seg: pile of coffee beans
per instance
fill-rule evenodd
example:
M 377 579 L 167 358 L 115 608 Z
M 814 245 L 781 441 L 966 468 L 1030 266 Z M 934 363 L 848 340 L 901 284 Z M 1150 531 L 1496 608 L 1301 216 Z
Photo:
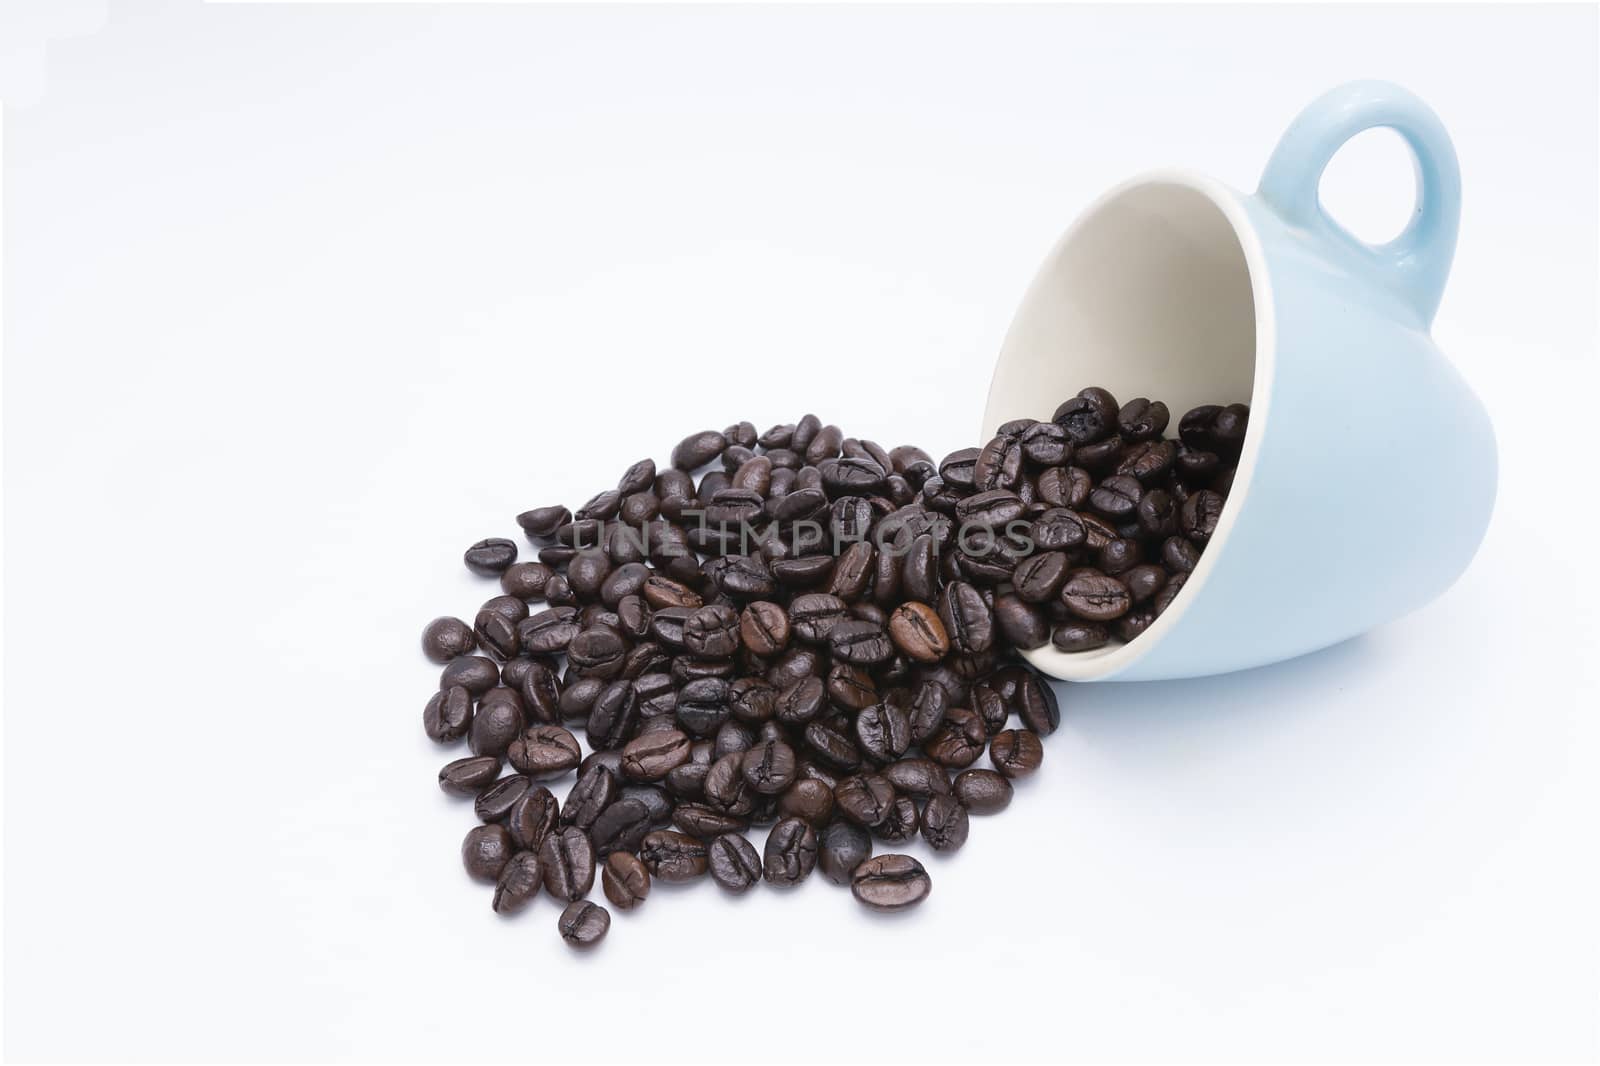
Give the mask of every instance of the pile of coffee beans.
M 511 915 L 546 893 L 564 905 L 557 926 L 567 944 L 589 947 L 607 935 L 611 914 L 588 898 L 598 874 L 604 896 L 620 911 L 642 906 L 655 882 L 710 878 L 728 892 L 797 884 L 816 870 L 873 910 L 916 906 L 932 891 L 927 869 L 911 855 L 873 851 L 920 837 L 933 851 L 951 852 L 967 841 L 971 819 L 1006 809 L 1016 780 L 1035 772 L 1060 713 L 1052 688 L 1016 655 L 1049 642 L 1072 652 L 1136 638 L 1173 600 L 1216 527 L 1239 454 L 1248 412 L 1243 406 L 1195 408 L 1180 421 L 1177 441 L 1166 439 L 1167 407 L 1141 398 L 1122 406 L 1096 387 L 1059 406 L 1052 421 L 1007 422 L 985 446 L 954 452 L 938 463 L 918 447 L 883 448 L 810 416 L 760 433 L 748 422 L 684 437 L 664 471 L 645 458 L 575 511 L 552 504 L 516 516 L 538 558 L 521 562 L 515 540 L 487 538 L 465 551 L 466 566 L 501 583 L 471 621 L 439 617 L 424 629 L 423 651 L 445 669 L 423 715 L 429 738 L 470 748 L 438 774 L 443 791 L 472 800 L 477 818 L 461 849 L 467 874 L 493 887 L 493 909 Z M 576 775 L 562 801 L 549 786 Z M 766 830 L 760 851 L 745 835 Z

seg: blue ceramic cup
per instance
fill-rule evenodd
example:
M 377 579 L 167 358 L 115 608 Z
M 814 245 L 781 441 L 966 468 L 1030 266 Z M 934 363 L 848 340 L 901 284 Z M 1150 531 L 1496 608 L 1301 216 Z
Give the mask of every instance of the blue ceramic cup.
M 1202 559 L 1171 607 L 1136 641 L 1078 654 L 1043 648 L 1027 655 L 1035 667 L 1068 680 L 1146 680 L 1208 675 L 1279 661 L 1337 643 L 1412 611 L 1441 594 L 1466 568 L 1484 535 L 1496 491 L 1497 461 L 1493 431 L 1483 406 L 1428 334 L 1454 254 L 1460 206 L 1458 158 L 1438 117 L 1414 95 L 1392 83 L 1358 82 L 1333 90 L 1310 105 L 1285 132 L 1254 195 L 1244 195 L 1208 177 L 1181 171 L 1154 172 L 1115 188 L 1088 209 L 1054 247 L 1026 295 L 1002 347 L 984 416 L 983 433 L 1014 417 L 1050 418 L 1055 405 L 1087 384 L 1103 385 L 1124 401 L 1140 396 L 1164 399 L 1177 418 L 1192 405 L 1249 401 L 1252 414 L 1231 496 Z M 1417 205 L 1405 232 L 1381 247 L 1361 242 L 1324 213 L 1317 193 L 1322 173 L 1337 149 L 1358 132 L 1391 127 L 1409 144 L 1416 161 Z

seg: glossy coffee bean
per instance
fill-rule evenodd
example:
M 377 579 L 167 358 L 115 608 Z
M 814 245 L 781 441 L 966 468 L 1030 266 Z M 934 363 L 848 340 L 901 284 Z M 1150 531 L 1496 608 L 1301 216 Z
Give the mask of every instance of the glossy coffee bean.
M 586 831 L 591 829 L 602 812 L 615 801 L 619 788 L 616 774 L 604 764 L 596 763 L 581 772 L 563 804 L 559 823 L 564 826 L 575 826 Z
M 934 795 L 928 800 L 922 811 L 922 837 L 936 851 L 952 851 L 958 849 L 966 842 L 969 832 L 969 820 L 967 808 L 955 797 L 950 795 Z
M 888 814 L 895 797 L 894 789 L 888 780 L 879 774 L 870 773 L 853 775 L 840 781 L 835 790 L 835 807 L 844 817 L 862 826 L 870 828 L 882 822 Z
M 463 686 L 452 686 L 434 694 L 425 705 L 423 718 L 425 731 L 429 738 L 439 743 L 451 743 L 465 736 L 472 722 L 472 696 Z
M 462 846 L 462 860 L 467 873 L 474 879 L 492 884 L 496 882 L 515 850 L 508 831 L 498 824 L 476 825 L 467 833 Z
M 499 683 L 499 669 L 491 659 L 483 656 L 463 655 L 452 660 L 441 670 L 439 687 L 444 690 L 456 685 L 462 686 L 475 696 L 480 696 Z
M 504 822 L 516 846 L 521 849 L 537 851 L 547 837 L 556 829 L 559 818 L 559 804 L 554 795 L 544 786 L 535 786 L 528 789 L 511 804 Z
M 595 871 L 595 855 L 589 836 L 576 826 L 553 831 L 544 838 L 538 849 L 539 861 L 543 870 L 545 890 L 554 898 L 570 901 L 581 899 L 592 887 Z
M 776 795 L 788 788 L 795 780 L 797 761 L 793 747 L 780 740 L 765 740 L 740 756 L 740 769 L 745 781 L 755 792 L 765 795 Z
M 648 897 L 650 889 L 650 875 L 643 862 L 634 855 L 624 851 L 614 851 L 607 856 L 601 870 L 602 890 L 607 899 L 620 910 L 631 910 L 639 906 Z
M 664 780 L 670 772 L 690 759 L 692 742 L 688 736 L 675 728 L 642 735 L 630 741 L 622 750 L 621 768 L 623 775 L 632 780 L 650 782 Z
M 558 930 L 564 942 L 572 947 L 583 949 L 591 948 L 604 938 L 610 927 L 610 914 L 605 908 L 586 900 L 579 900 L 571 903 L 563 910 L 558 920 Z
M 466 797 L 475 797 L 479 791 L 491 784 L 499 774 L 502 760 L 494 756 L 474 756 L 456 760 L 446 765 L 438 775 L 439 787 L 448 794 Z
M 514 541 L 502 538 L 491 538 L 474 543 L 464 554 L 464 561 L 468 568 L 479 575 L 488 576 L 497 576 L 506 570 L 517 558 L 517 547 Z
M 1077 618 L 1091 622 L 1109 622 L 1127 612 L 1133 602 L 1127 587 L 1115 578 L 1091 568 L 1079 568 L 1070 572 L 1062 586 L 1061 599 L 1067 610 Z
M 590 830 L 591 841 L 596 854 L 605 855 L 620 851 L 632 851 L 638 848 L 647 834 L 657 827 L 656 817 L 644 801 L 636 796 L 623 795 L 598 814 Z
M 864 828 L 846 821 L 834 821 L 822 829 L 818 837 L 817 865 L 827 879 L 836 885 L 849 885 L 854 870 L 871 856 L 873 846 L 871 836 Z
M 422 637 L 422 647 L 426 656 L 435 663 L 445 664 L 458 657 L 469 653 L 476 647 L 476 637 L 472 628 L 458 618 L 446 616 L 435 619 L 425 627 Z
M 686 472 L 691 472 L 703 466 L 719 456 L 727 446 L 728 440 L 722 433 L 712 430 L 705 430 L 686 437 L 673 448 L 671 455 L 672 466 Z
M 1042 761 L 1042 747 L 1037 736 L 1031 732 L 1020 730 L 1005 730 L 995 736 L 990 748 L 991 761 L 997 770 L 1006 777 L 1016 779 L 1030 775 L 1038 769 Z
M 743 835 L 736 833 L 727 833 L 714 838 L 708 847 L 708 867 L 713 880 L 724 889 L 736 894 L 741 894 L 759 883 L 763 874 L 762 860 L 751 843 Z
M 509 915 L 521 911 L 537 896 L 542 884 L 542 870 L 536 854 L 530 851 L 521 851 L 512 855 L 498 876 L 491 906 L 500 915 Z
M 956 776 L 953 787 L 955 797 L 972 814 L 984 815 L 998 813 L 1010 805 L 1014 790 L 1009 780 L 998 772 L 987 769 L 968 769 Z
M 898 854 L 887 854 L 866 859 L 852 871 L 850 882 L 853 896 L 871 909 L 885 911 L 903 910 L 922 902 L 931 893 L 931 880 L 922 865 L 912 857 Z
M 749 604 L 740 615 L 738 632 L 740 642 L 750 654 L 767 657 L 775 655 L 787 645 L 790 633 L 790 623 L 784 608 L 779 604 L 768 601 L 756 601 Z
M 522 773 L 537 777 L 559 776 L 575 768 L 581 759 L 581 751 L 578 741 L 568 730 L 556 725 L 540 725 L 530 728 L 509 745 L 507 759 Z
M 708 858 L 706 845 L 693 837 L 671 830 L 657 830 L 646 835 L 641 844 L 640 857 L 655 878 L 670 882 L 683 882 L 697 879 L 708 871 Z
M 778 812 L 781 816 L 799 818 L 816 828 L 826 825 L 834 813 L 834 797 L 833 788 L 819 780 L 808 778 L 798 780 L 782 793 L 779 799 Z
M 765 879 L 772 884 L 785 887 L 798 884 L 810 874 L 816 865 L 818 841 L 814 828 L 803 819 L 790 817 L 781 820 L 774 825 L 767 838 L 763 854 L 763 867 Z
M 888 625 L 888 633 L 896 649 L 916 662 L 931 663 L 939 661 L 950 651 L 951 641 L 937 611 L 928 604 L 912 601 L 898 606 L 891 614 Z

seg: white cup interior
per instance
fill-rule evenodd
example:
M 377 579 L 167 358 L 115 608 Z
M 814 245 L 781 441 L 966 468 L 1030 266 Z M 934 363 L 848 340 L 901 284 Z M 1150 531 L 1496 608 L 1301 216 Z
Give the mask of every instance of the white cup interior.
M 1266 300 L 1259 248 L 1243 212 L 1225 189 L 1207 179 L 1172 171 L 1130 183 L 1112 191 L 1090 208 L 1055 246 L 1024 299 L 999 356 L 981 431 L 985 440 L 1002 421 L 1024 417 L 1049 420 L 1056 406 L 1090 384 L 1107 388 L 1123 403 L 1140 396 L 1166 401 L 1173 417 L 1167 433 L 1174 437 L 1182 414 L 1198 404 L 1245 402 L 1253 404 L 1251 439 L 1262 411 L 1256 393 L 1258 360 L 1270 358 L 1257 326 L 1257 292 Z M 1221 547 L 1231 517 L 1225 512 L 1217 533 L 1176 602 L 1136 641 L 1079 653 L 1063 653 L 1050 646 L 1027 655 L 1036 666 L 1058 677 L 1087 680 L 1114 673 L 1158 642 L 1204 579 L 1207 559 Z M 1248 441 L 1231 500 L 1243 493 L 1253 461 L 1253 441 Z

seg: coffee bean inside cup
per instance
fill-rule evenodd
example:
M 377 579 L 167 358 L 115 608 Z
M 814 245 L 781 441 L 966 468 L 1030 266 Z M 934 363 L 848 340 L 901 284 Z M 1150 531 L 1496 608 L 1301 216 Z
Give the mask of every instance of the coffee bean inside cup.
M 538 499 L 514 517 L 527 546 L 500 536 L 473 541 L 464 564 L 486 580 L 483 602 L 426 623 L 422 651 L 444 668 L 422 711 L 425 735 L 440 745 L 464 745 L 437 775 L 444 793 L 473 800 L 473 825 L 460 849 L 467 875 L 493 889 L 491 905 L 508 920 L 548 907 L 568 945 L 590 947 L 607 936 L 611 913 L 588 899 L 597 883 L 625 921 L 671 904 L 670 893 L 650 893 L 655 880 L 728 895 L 799 885 L 815 868 L 874 912 L 919 907 L 931 894 L 929 867 L 901 849 L 950 855 L 1029 787 L 1044 758 L 1042 740 L 1062 722 L 1058 694 L 1019 654 L 1048 644 L 1068 654 L 1094 653 L 1144 636 L 1170 610 L 1228 518 L 1228 498 L 1247 435 L 1248 407 L 1211 403 L 1176 416 L 1163 401 L 1086 387 L 1043 419 L 1013 419 L 980 444 L 936 456 L 914 445 L 885 447 L 811 415 L 758 432 L 750 422 L 690 432 L 669 448 L 670 463 L 638 459 L 579 506 Z

